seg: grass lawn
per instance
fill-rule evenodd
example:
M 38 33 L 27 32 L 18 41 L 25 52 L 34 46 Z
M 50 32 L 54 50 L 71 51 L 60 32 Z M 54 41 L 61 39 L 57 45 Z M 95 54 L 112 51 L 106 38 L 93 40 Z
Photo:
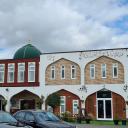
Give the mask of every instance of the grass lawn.
M 113 125 L 114 127 L 114 122 L 112 121 L 100 121 L 94 120 L 89 123 L 93 125 L 98 125 L 96 126 L 101 125 Z M 119 121 L 118 125 L 122 125 L 122 123 L 123 122 Z M 86 122 L 84 121 L 82 121 L 81 124 L 86 124 Z M 128 126 L 128 122 L 127 120 L 127 124 Z

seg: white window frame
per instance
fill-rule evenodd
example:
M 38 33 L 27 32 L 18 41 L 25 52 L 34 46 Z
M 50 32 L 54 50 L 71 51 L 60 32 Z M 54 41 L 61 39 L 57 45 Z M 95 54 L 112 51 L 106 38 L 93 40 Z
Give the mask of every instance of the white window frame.
M 118 63 L 113 63 L 112 68 L 112 72 L 113 78 L 118 78 Z M 117 72 L 117 76 L 115 76 L 114 72 L 114 68 L 116 68 Z
M 25 63 L 18 63 L 18 82 L 24 82 L 25 78 Z M 23 73 L 23 80 L 21 80 L 20 75 L 20 73 Z
M 63 101 L 63 102 L 64 103 L 60 102 L 60 113 L 64 113 L 66 110 L 66 97 L 64 96 L 60 96 L 60 101 L 64 100 Z M 61 106 L 63 105 L 64 107 L 64 112 L 62 112 Z
M 79 100 L 73 100 L 72 105 L 73 105 L 72 109 L 73 108 L 72 112 L 73 110 L 73 114 L 78 114 L 78 112 Z M 75 112 L 75 110 L 76 108 L 77 110 L 77 112 Z M 77 105 L 77 109 L 76 107 L 75 105 Z
M 90 79 L 95 79 L 95 64 L 90 64 Z M 94 70 L 94 76 L 93 76 L 91 71 Z
M 61 67 L 61 79 L 65 79 L 65 66 L 63 64 Z M 64 77 L 62 77 L 63 75 L 63 71 L 64 73 Z
M 71 65 L 71 79 L 76 79 L 76 66 L 75 65 Z M 73 69 L 74 71 L 74 78 L 73 75 Z
M 35 82 L 35 69 L 37 68 L 35 67 L 36 65 L 35 65 L 35 62 L 28 62 L 28 82 Z M 34 79 L 33 80 L 30 80 L 30 72 L 33 72 L 34 73 Z M 32 67 L 33 69 L 31 69 Z M 34 70 L 33 70 L 34 69 Z
M 51 67 L 51 80 L 54 80 L 55 78 L 55 66 L 53 64 Z M 54 78 L 52 74 L 52 73 L 54 73 Z
M 9 63 L 8 65 L 8 76 L 7 80 L 9 83 L 13 83 L 14 81 L 15 75 L 14 77 L 15 68 L 15 64 L 13 63 Z M 12 73 L 13 75 L 13 80 L 11 82 L 10 78 L 10 75 L 9 74 Z M 13 70 L 12 71 L 12 69 L 13 69 Z
M 101 76 L 102 78 L 106 78 L 107 76 L 106 75 L 107 73 L 106 68 L 106 64 L 101 64 Z M 105 76 L 103 76 L 103 71 L 105 71 Z
M 2 75 L 2 81 L 0 81 L 0 83 L 4 83 L 5 71 L 5 64 L 0 64 L 0 72 Z
M 96 106 L 97 106 L 96 110 L 97 116 L 96 114 L 97 120 L 113 120 L 113 106 L 113 102 L 112 98 L 96 98 Z M 104 118 L 98 118 L 98 101 L 101 100 L 103 101 L 104 109 Z M 111 115 L 112 117 L 110 118 L 106 118 L 106 113 L 105 112 L 106 108 L 105 103 L 106 100 L 110 100 L 111 102 Z

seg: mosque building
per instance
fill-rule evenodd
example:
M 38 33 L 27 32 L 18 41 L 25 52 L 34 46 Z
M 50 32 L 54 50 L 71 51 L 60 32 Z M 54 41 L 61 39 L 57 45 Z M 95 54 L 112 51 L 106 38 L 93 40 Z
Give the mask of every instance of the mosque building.
M 42 107 L 42 109 L 48 108 L 45 103 L 46 100 L 49 95 L 55 92 L 59 93 L 61 100 L 60 106 L 56 108 L 55 113 L 63 113 L 67 111 L 71 112 L 73 114 L 78 114 L 78 108 L 80 108 L 93 116 L 97 120 L 113 120 L 117 115 L 121 118 L 128 118 L 128 48 L 106 49 L 95 50 L 77 51 L 63 52 L 45 53 L 41 53 L 37 48 L 30 44 L 28 44 L 17 50 L 14 55 L 13 59 L 0 60 L 0 109 L 12 112 L 22 109 L 26 109 L 27 108 L 32 109 L 36 109 Z

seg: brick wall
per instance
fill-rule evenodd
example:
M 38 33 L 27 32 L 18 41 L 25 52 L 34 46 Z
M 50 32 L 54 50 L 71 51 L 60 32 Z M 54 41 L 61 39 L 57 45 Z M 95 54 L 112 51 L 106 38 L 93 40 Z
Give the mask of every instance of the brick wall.
M 124 70 L 123 66 L 119 61 L 112 59 L 108 57 L 102 56 L 103 57 L 99 57 L 99 58 L 92 61 L 86 65 L 85 70 L 85 84 L 120 84 L 124 83 Z M 118 78 L 113 78 L 112 69 L 112 64 L 114 63 L 118 63 Z M 95 64 L 95 79 L 90 79 L 90 64 Z M 101 73 L 101 64 L 106 64 L 106 78 L 102 78 Z
M 46 85 L 75 85 L 73 84 L 78 85 L 80 84 L 80 78 L 81 80 L 80 73 L 80 67 L 75 63 L 71 61 L 65 59 L 61 59 L 49 65 L 46 70 L 45 75 L 46 73 L 45 77 L 46 75 L 45 79 Z M 76 66 L 76 79 L 71 79 L 71 66 L 74 65 Z M 55 67 L 55 79 L 52 80 L 51 77 L 51 66 L 54 65 Z M 61 67 L 62 65 L 65 66 L 65 79 L 61 79 Z
M 96 93 L 93 94 L 89 95 L 91 96 L 88 96 L 85 102 L 85 109 L 87 113 L 87 114 L 91 115 L 95 120 L 96 118 Z
M 126 110 L 126 105 L 125 101 L 122 96 L 121 96 L 117 94 L 112 92 L 112 103 L 113 109 L 112 107 L 113 111 L 113 120 L 116 116 L 117 117 L 120 119 L 125 119 L 126 115 L 125 108 Z M 96 106 L 97 108 L 96 103 L 96 93 L 93 94 L 88 96 L 85 103 L 85 106 L 87 113 L 92 115 L 95 120 L 96 118 L 96 108 L 97 110 Z
M 79 107 L 81 107 L 80 100 L 80 98 L 76 95 L 68 91 L 61 89 L 63 90 L 61 90 L 58 92 L 60 96 L 65 96 L 66 100 L 65 98 L 66 102 L 66 111 L 68 111 L 72 113 L 73 111 L 73 100 L 78 100 L 79 102 Z M 60 107 L 58 107 L 55 109 L 55 113 L 60 113 Z
M 113 103 L 113 117 L 115 118 L 116 117 L 120 119 L 125 119 L 126 117 L 126 113 L 125 108 L 126 110 L 126 105 L 125 101 L 122 96 L 119 95 L 115 93 L 112 93 Z

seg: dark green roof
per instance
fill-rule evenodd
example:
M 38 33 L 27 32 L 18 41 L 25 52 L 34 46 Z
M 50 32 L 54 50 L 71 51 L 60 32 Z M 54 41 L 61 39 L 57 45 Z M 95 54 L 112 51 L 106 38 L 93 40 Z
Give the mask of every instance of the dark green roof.
M 20 59 L 33 58 L 40 57 L 41 52 L 35 47 L 33 45 L 29 44 L 28 44 L 24 46 L 19 49 L 18 49 L 14 55 L 13 59 Z

